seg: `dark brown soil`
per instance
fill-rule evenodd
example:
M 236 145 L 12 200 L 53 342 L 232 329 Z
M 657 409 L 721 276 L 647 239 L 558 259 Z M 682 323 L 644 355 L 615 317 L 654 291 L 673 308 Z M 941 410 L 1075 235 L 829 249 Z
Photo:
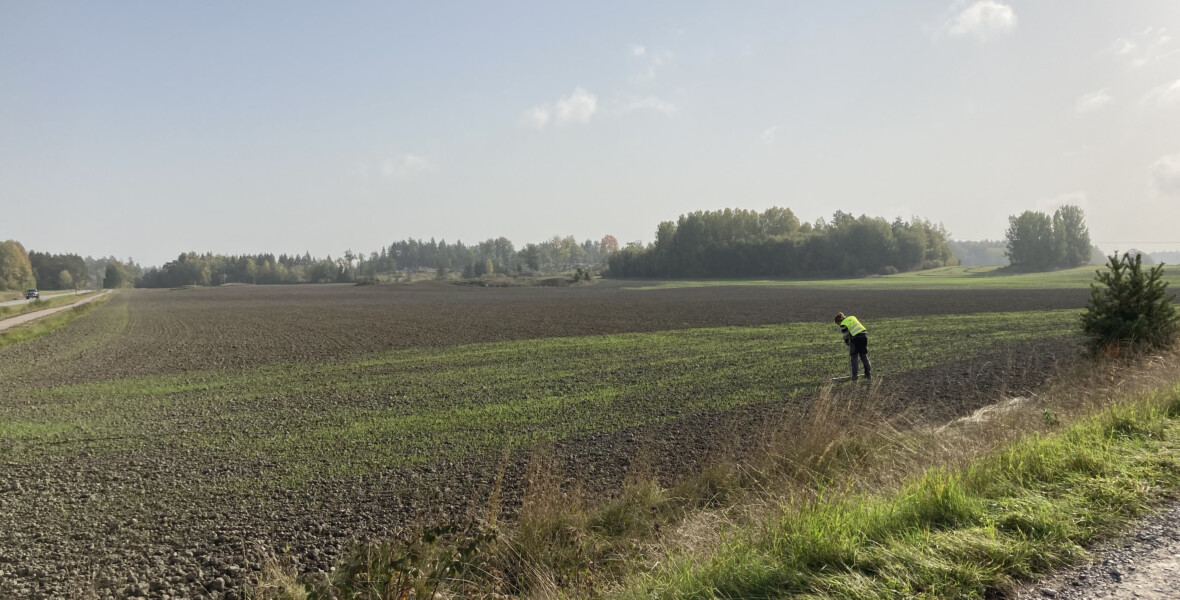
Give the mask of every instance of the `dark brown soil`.
M 196 370 L 241 368 L 280 361 L 319 361 L 391 349 L 446 346 L 482 342 L 720 326 L 739 326 L 810 321 L 827 323 L 838 310 L 866 318 L 1079 308 L 1085 305 L 1088 290 L 882 290 L 859 292 L 842 289 L 783 288 L 763 286 L 695 288 L 638 291 L 622 288 L 617 281 L 599 281 L 592 285 L 563 288 L 483 288 L 428 282 L 411 285 L 358 286 L 346 285 L 240 286 L 170 290 L 137 290 L 126 293 L 132 309 L 126 327 L 98 350 L 60 360 L 62 349 L 75 347 L 77 337 L 93 336 L 93 331 L 62 331 L 59 335 L 0 350 L 0 366 L 8 360 L 37 366 L 21 378 L 24 383 L 47 386 Z
M 632 468 L 643 468 L 667 482 L 742 449 L 770 418 L 806 419 L 812 397 L 805 397 L 561 441 L 542 451 L 526 449 L 415 467 L 382 470 L 359 477 L 318 478 L 299 488 L 226 491 L 225 481 L 247 481 L 257 462 L 167 443 L 140 450 L 46 457 L 43 462 L 7 461 L 0 453 L 0 598 L 131 597 L 237 598 L 263 555 L 287 551 L 305 571 L 326 570 L 356 540 L 374 539 L 409 521 L 468 517 L 496 509 L 510 515 L 520 503 L 526 466 L 536 451 L 552 455 L 561 466 L 562 477 L 591 497 L 608 495 Z M 692 327 L 828 320 L 839 309 L 865 318 L 1081 307 L 1087 297 L 1083 290 L 848 292 L 755 287 L 628 291 L 609 281 L 592 286 L 564 288 L 473 288 L 448 285 L 251 287 L 131 292 L 53 335 L 0 351 L 0 409 L 23 402 L 20 389 L 214 368 L 236 369 L 278 361 L 316 361 L 397 348 Z M 948 356 L 946 363 L 879 383 L 888 413 L 935 421 L 966 414 L 1006 393 L 1018 393 L 1038 385 L 1069 352 L 1053 342 L 1007 346 L 971 360 Z M 495 479 L 503 472 L 503 499 L 496 507 L 487 504 Z

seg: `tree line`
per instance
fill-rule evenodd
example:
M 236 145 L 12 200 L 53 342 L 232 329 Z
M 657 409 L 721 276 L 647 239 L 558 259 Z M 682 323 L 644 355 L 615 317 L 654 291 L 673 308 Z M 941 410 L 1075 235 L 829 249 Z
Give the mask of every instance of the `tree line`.
M 44 252 L 30 251 L 28 256 L 37 286 L 47 289 L 71 289 L 88 287 L 90 276 L 85 260 L 80 256 L 75 254 L 53 254 Z
M 618 243 L 612 235 L 606 235 L 600 241 L 586 240 L 579 242 L 572 236 L 555 236 L 538 244 L 531 243 L 518 250 L 509 239 L 500 237 L 469 245 L 459 241 L 409 239 L 398 241 L 366 255 L 347 250 L 338 257 L 313 258 L 309 253 L 286 255 L 263 254 L 232 256 L 190 252 L 179 255 L 177 259 L 144 271 L 134 284 L 139 287 L 177 287 L 187 285 L 219 285 L 229 283 L 272 284 L 307 283 L 345 283 L 367 278 L 378 278 L 406 272 L 433 272 L 442 278 L 454 273 L 468 278 L 489 275 L 533 275 L 601 265 L 604 259 L 617 249 Z
M 597 241 L 587 239 L 580 242 L 572 236 L 555 236 L 539 243 L 530 243 L 519 249 L 506 237 L 490 239 L 469 246 L 460 241 L 449 244 L 445 241 L 410 239 L 395 242 L 367 256 L 358 256 L 357 276 L 372 276 L 397 270 L 434 270 L 442 273 L 454 271 L 468 277 L 497 274 L 532 274 L 557 272 L 602 264 L 605 258 L 618 249 L 618 241 L 610 234 Z
M 23 245 L 13 240 L 0 242 L 0 290 L 22 290 L 32 288 L 50 289 L 73 289 L 107 287 L 129 287 L 142 276 L 142 269 L 132 260 L 121 261 L 113 257 L 92 258 L 70 253 L 57 254 L 37 251 L 26 251 Z M 112 264 L 123 277 L 111 281 L 114 285 L 105 285 Z
M 918 270 L 951 264 L 952 258 L 947 233 L 943 227 L 922 219 L 888 221 L 882 218 L 836 211 L 830 221 L 820 218 L 813 223 L 801 222 L 789 208 L 772 207 L 761 213 L 742 209 L 699 211 L 682 215 L 676 222 L 664 221 L 658 225 L 655 242 L 647 245 L 631 244 L 609 258 L 610 275 L 620 277 L 807 277 L 858 276 Z
M 802 223 L 789 208 L 773 207 L 762 212 L 740 209 L 692 212 L 658 225 L 654 242 L 646 245 L 634 241 L 621 250 L 615 236 L 606 235 L 598 241 L 559 235 L 518 248 L 505 236 L 471 244 L 410 238 L 394 242 L 366 255 L 347 250 L 338 257 L 314 258 L 309 253 L 233 255 L 187 252 L 161 266 L 143 269 L 133 261 L 27 251 L 13 239 L 0 243 L 0 289 L 99 287 L 170 287 L 235 283 L 268 284 L 345 282 L 392 277 L 408 272 L 432 272 L 439 276 L 534 275 L 609 267 L 609 274 L 618 277 L 840 277 L 903 272 L 954 264 L 977 265 L 1009 264 L 1017 270 L 1043 270 L 1079 266 L 1103 255 L 1091 244 L 1082 209 L 1066 204 L 1050 215 L 1032 210 L 1010 218 L 1004 241 L 952 241 L 943 227 L 921 218 L 892 220 L 837 211 L 831 218 Z
M 0 243 L 0 289 L 24 289 L 38 286 L 45 289 L 68 289 L 76 287 L 176 287 L 188 285 L 219 285 L 227 283 L 269 284 L 351 282 L 364 278 L 377 278 L 401 273 L 430 271 L 444 277 L 453 274 L 469 277 L 522 274 L 532 275 L 603 266 L 606 257 L 618 249 L 618 241 L 610 234 L 597 241 L 587 239 L 580 242 L 572 236 L 556 236 L 518 249 L 504 236 L 470 245 L 457 241 L 409 239 L 397 241 L 367 255 L 346 251 L 338 257 L 313 258 L 310 253 L 233 255 L 187 252 L 160 266 L 144 269 L 130 259 L 123 261 L 110 257 L 96 259 L 77 255 L 26 251 L 23 245 L 11 240 Z

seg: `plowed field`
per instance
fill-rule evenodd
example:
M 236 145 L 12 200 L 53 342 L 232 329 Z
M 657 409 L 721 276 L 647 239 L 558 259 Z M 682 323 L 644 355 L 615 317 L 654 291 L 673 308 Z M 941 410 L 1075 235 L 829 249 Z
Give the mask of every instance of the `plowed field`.
M 377 537 L 409 518 L 482 511 L 496 473 L 504 471 L 506 512 L 513 512 L 525 463 L 538 443 L 561 458 L 567 478 L 593 493 L 612 490 L 637 458 L 668 480 L 734 448 L 769 415 L 804 419 L 816 390 L 848 367 L 845 352 L 830 318 L 838 309 L 859 316 L 870 329 L 870 351 L 891 411 L 936 420 L 966 413 L 1006 392 L 1018 392 L 1040 383 L 1057 362 L 1076 353 L 1069 333 L 1087 290 L 879 290 L 737 287 L 635 291 L 606 281 L 572 288 L 470 288 L 450 285 L 235 287 L 123 292 L 104 306 L 46 337 L 0 349 L 0 597 L 67 597 L 72 595 L 235 598 L 262 554 L 287 549 L 306 570 L 326 569 L 351 540 Z

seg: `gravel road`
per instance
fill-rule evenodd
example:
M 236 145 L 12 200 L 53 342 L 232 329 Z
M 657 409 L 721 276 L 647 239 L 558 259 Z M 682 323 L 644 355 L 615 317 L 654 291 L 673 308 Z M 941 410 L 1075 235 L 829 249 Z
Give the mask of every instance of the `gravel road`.
M 0 320 L 0 331 L 26 323 L 66 310 L 82 305 L 104 296 L 110 293 L 110 291 L 97 294 L 91 295 L 69 305 L 37 311 L 16 316 L 8 319 Z
M 1091 549 L 1091 559 L 1088 564 L 1063 571 L 1020 592 L 1016 597 L 1021 600 L 1031 600 L 1035 598 L 1058 598 L 1074 600 L 1109 599 L 1180 599 L 1180 501 L 1173 501 L 1170 505 L 1139 522 L 1130 532 Z
M 65 292 L 60 293 L 43 295 L 39 296 L 41 300 L 46 300 L 55 297 L 67 295 L 82 294 L 90 292 L 92 290 L 79 290 L 75 291 Z M 31 299 L 19 299 L 10 301 L 0 302 L 0 306 L 10 306 L 26 304 L 32 301 Z

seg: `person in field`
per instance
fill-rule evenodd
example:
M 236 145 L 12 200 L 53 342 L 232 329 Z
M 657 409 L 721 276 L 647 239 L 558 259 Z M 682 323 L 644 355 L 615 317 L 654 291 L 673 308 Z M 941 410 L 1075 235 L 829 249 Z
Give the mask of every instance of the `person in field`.
M 839 325 L 845 343 L 849 349 L 851 369 L 851 380 L 855 382 L 858 378 L 858 359 L 864 366 L 864 375 L 866 379 L 871 379 L 871 366 L 867 354 L 867 328 L 854 316 L 846 316 L 841 311 L 835 315 L 835 323 Z

